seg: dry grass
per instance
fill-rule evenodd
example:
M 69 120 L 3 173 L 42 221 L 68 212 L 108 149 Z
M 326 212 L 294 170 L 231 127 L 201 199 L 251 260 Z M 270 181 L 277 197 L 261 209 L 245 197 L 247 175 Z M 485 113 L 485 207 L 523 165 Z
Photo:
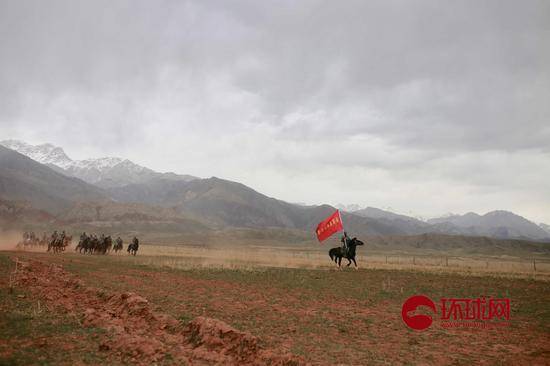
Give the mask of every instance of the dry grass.
M 208 245 L 170 244 L 158 245 L 142 244 L 137 257 L 129 258 L 125 251 L 114 256 L 123 261 L 180 269 L 202 267 L 225 268 L 252 268 L 265 267 L 319 269 L 333 269 L 337 267 L 328 256 L 329 246 L 282 246 L 278 243 L 255 245 L 245 240 L 242 245 L 230 241 L 222 245 Z M 470 255 L 458 256 L 438 252 L 420 253 L 383 252 L 361 247 L 358 251 L 357 262 L 360 267 L 383 269 L 390 269 L 473 274 L 495 274 L 501 276 L 534 278 L 546 280 L 550 279 L 550 259 L 544 258 L 531 259 L 507 256 L 499 257 L 486 257 Z M 0 236 L 0 250 L 14 250 L 21 233 L 9 232 Z M 24 248 L 24 250 L 41 252 L 46 251 L 44 247 Z M 342 260 L 343 265 L 347 264 L 347 260 Z
M 336 265 L 331 261 L 326 252 L 317 251 L 297 250 L 281 247 L 243 247 L 233 246 L 228 248 L 188 246 L 182 245 L 177 246 L 163 245 L 141 245 L 138 256 L 134 257 L 128 256 L 126 252 L 110 255 L 113 259 L 132 263 L 179 269 L 200 268 L 218 268 L 251 269 L 266 267 L 311 269 L 335 269 Z M 527 278 L 550 280 L 550 261 L 537 259 L 534 267 L 533 260 L 517 258 L 500 258 L 464 257 L 437 255 L 421 255 L 401 254 L 369 253 L 358 255 L 357 262 L 361 268 L 411 270 L 427 272 L 455 273 L 487 275 L 496 275 L 508 277 Z M 343 265 L 348 261 L 343 260 Z

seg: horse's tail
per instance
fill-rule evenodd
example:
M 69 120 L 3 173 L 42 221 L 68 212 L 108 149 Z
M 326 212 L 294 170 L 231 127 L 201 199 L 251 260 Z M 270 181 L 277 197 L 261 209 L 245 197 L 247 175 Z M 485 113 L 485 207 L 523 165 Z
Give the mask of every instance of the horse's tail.
M 334 261 L 336 259 L 336 255 L 333 249 L 329 250 L 329 254 L 328 252 L 330 258 Z

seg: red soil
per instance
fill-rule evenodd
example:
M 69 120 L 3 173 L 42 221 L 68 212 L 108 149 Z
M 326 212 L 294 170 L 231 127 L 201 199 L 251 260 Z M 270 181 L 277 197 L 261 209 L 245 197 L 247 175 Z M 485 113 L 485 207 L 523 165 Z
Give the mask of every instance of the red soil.
M 260 365 L 297 365 L 305 363 L 302 358 L 276 350 L 265 349 L 259 345 L 258 338 L 247 332 L 240 331 L 219 320 L 206 317 L 197 317 L 185 326 L 169 315 L 153 311 L 148 300 L 134 293 L 108 293 L 93 287 L 88 287 L 79 279 L 63 270 L 61 266 L 54 264 L 48 264 L 32 260 L 28 262 L 20 262 L 20 269 L 17 275 L 17 283 L 28 288 L 34 295 L 45 300 L 49 308 L 58 308 L 81 317 L 83 326 L 88 327 L 92 326 L 108 330 L 107 335 L 99 347 L 102 351 L 111 352 L 125 362 L 147 365 L 158 361 L 171 359 L 175 362 L 187 364 Z
M 266 281 L 242 280 L 255 274 L 251 273 L 243 277 L 219 275 L 158 269 L 152 271 L 128 266 L 108 266 L 112 262 L 98 262 L 96 257 L 41 256 L 39 263 L 25 256 L 29 263 L 23 275 L 32 291 L 42 298 L 49 298 L 49 304 L 59 306 L 82 317 L 84 324 L 109 329 L 115 341 L 104 340 L 101 349 L 129 363 L 151 363 L 163 357 L 176 363 L 207 364 L 291 364 L 304 362 L 288 353 L 303 355 L 310 362 L 317 365 L 414 364 L 474 364 L 549 365 L 550 334 L 538 320 L 538 315 L 514 313 L 512 327 L 489 329 L 443 329 L 438 321 L 428 330 L 421 332 L 408 330 L 401 319 L 401 307 L 404 297 L 403 288 L 429 288 L 434 293 L 456 294 L 471 283 L 482 293 L 510 293 L 515 307 L 520 310 L 536 304 L 535 300 L 549 298 L 545 284 L 513 281 L 503 284 L 499 279 L 447 276 L 423 276 L 413 272 L 393 273 L 391 293 L 379 294 L 380 283 L 389 288 L 389 274 L 376 271 L 333 272 L 335 286 L 353 276 L 354 291 L 365 291 L 369 296 L 354 297 L 347 294 L 352 290 L 338 291 L 331 287 L 314 286 L 318 274 L 308 272 L 305 286 L 292 287 L 273 285 Z M 60 263 L 82 275 L 87 284 L 97 284 L 108 291 L 87 287 L 75 277 L 66 273 L 57 265 L 47 266 L 49 262 Z M 209 317 L 214 317 L 258 335 L 259 339 L 246 332 L 241 332 Z M 198 317 L 185 327 L 174 319 L 180 317 Z M 128 292 L 136 289 L 150 301 Z

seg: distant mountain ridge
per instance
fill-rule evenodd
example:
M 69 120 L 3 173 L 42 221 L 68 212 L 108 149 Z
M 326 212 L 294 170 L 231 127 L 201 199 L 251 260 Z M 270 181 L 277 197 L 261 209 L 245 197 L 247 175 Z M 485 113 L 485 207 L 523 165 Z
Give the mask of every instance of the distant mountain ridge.
M 394 228 L 394 230 L 403 232 L 409 235 L 428 233 L 474 236 L 484 236 L 507 239 L 511 238 L 524 239 L 546 240 L 550 239 L 550 226 L 542 223 L 538 225 L 514 213 L 501 210 L 492 211 L 484 215 L 470 212 L 463 215 L 451 214 L 445 216 L 424 221 L 407 215 L 403 215 L 373 207 L 351 211 L 352 214 L 377 220 Z
M 550 225 L 544 224 L 545 223 L 540 223 L 539 226 L 540 227 L 550 236 Z
M 335 205 L 336 208 L 342 211 L 350 212 L 354 212 L 361 209 L 361 206 L 357 204 L 351 204 L 345 205 L 347 204 L 338 203 L 340 204 Z
M 426 223 L 413 217 L 399 214 L 389 211 L 383 210 L 378 208 L 370 207 L 366 207 L 366 208 L 354 211 L 353 210 L 353 214 L 359 215 L 365 217 L 377 218 L 390 219 L 399 219 L 401 220 L 415 222 L 421 225 Z
M 188 175 L 180 175 L 173 173 L 160 173 L 153 170 L 134 163 L 127 159 L 116 157 L 106 157 L 93 159 L 77 160 L 73 160 L 69 158 L 62 148 L 48 143 L 37 145 L 33 145 L 17 140 L 5 140 L 0 142 L 0 145 L 16 151 L 63 174 L 78 178 L 88 183 L 104 188 L 122 186 L 129 184 L 145 182 L 153 178 L 162 177 L 185 181 L 189 181 L 198 178 Z
M 107 158 L 73 161 L 61 149 L 50 144 L 34 146 L 8 139 L 9 144 L 44 162 L 40 163 L 12 150 L 0 146 L 0 163 L 0 198 L 9 201 L 27 201 L 35 208 L 46 211 L 72 223 L 81 220 L 110 221 L 162 222 L 174 229 L 186 222 L 186 227 L 191 227 L 193 222 L 214 229 L 242 228 L 257 229 L 277 228 L 281 229 L 302 230 L 312 237 L 317 224 L 336 209 L 329 205 L 310 206 L 294 204 L 266 196 L 243 184 L 214 177 L 203 179 L 169 173 L 158 173 L 121 158 Z M 550 235 L 545 228 L 511 212 L 495 211 L 482 215 L 475 214 L 455 215 L 423 221 L 416 218 L 372 207 L 367 207 L 353 212 L 341 211 L 346 230 L 353 236 L 442 234 L 491 237 L 509 239 L 550 240 Z M 101 209 L 110 215 L 97 216 L 95 211 Z M 81 203 L 98 201 L 97 206 Z
M 44 165 L 37 162 L 13 150 L 0 146 L 0 200 L 28 202 L 34 208 L 47 211 L 54 214 L 59 214 L 72 206 L 76 202 L 89 201 L 93 202 L 110 201 L 108 195 L 99 188 L 84 182 L 79 179 L 61 174 Z
M 549 233 L 542 227 L 530 221 L 523 217 L 508 211 L 501 210 L 497 210 L 481 215 L 471 212 L 461 215 L 453 215 L 441 218 L 428 219 L 428 223 L 452 232 L 451 228 L 454 227 L 454 230 L 464 235 L 474 235 L 495 237 L 502 238 L 516 238 L 545 239 L 550 237 Z

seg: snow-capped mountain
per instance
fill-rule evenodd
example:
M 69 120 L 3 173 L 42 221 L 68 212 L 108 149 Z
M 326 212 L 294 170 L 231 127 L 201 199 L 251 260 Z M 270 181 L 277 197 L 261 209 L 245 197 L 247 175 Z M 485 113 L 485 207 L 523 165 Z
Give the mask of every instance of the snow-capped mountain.
M 53 145 L 48 143 L 37 145 L 31 145 L 21 141 L 15 140 L 6 140 L 4 141 L 0 141 L 0 145 L 16 151 L 34 160 L 47 165 L 52 164 L 64 169 L 75 163 L 65 153 L 62 148 Z
M 342 211 L 351 212 L 353 212 L 362 209 L 362 208 L 360 205 L 356 204 L 345 204 L 339 203 L 335 205 L 335 207 Z
M 164 178 L 188 181 L 195 179 L 195 177 L 187 175 L 179 175 L 172 173 L 160 173 L 134 163 L 129 160 L 116 157 L 104 157 L 95 159 L 75 160 L 70 159 L 61 148 L 48 143 L 37 145 L 33 145 L 17 140 L 0 141 L 1 145 L 25 155 L 38 162 L 44 164 L 65 175 L 76 177 L 90 183 L 104 188 L 124 186 L 129 184 L 142 183 L 150 180 L 154 178 Z

